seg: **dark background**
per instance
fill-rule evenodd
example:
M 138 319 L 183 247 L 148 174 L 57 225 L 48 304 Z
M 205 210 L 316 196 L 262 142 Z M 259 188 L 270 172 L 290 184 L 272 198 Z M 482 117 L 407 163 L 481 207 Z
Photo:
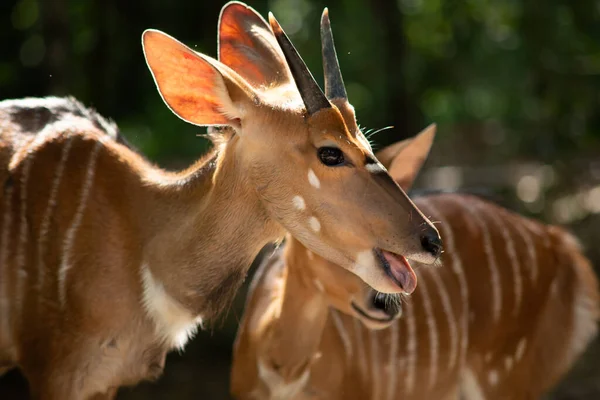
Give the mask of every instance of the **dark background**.
M 479 190 L 510 208 L 548 222 L 566 225 L 581 239 L 596 267 L 600 264 L 600 2 L 588 0 L 475 0 L 446 2 L 439 0 L 329 0 L 273 0 L 248 2 L 264 16 L 272 10 L 301 53 L 318 81 L 322 80 L 318 21 L 324 5 L 329 7 L 340 60 L 351 103 L 355 105 L 360 124 L 367 129 L 395 126 L 372 137 L 379 147 L 414 134 L 431 122 L 438 123 L 438 137 L 417 188 Z M 127 139 L 151 160 L 169 169 L 182 168 L 201 156 L 209 144 L 198 136 L 205 130 L 183 123 L 162 104 L 143 59 L 139 37 L 145 28 L 161 29 L 205 54 L 216 56 L 217 17 L 224 2 L 208 0 L 129 1 L 123 0 L 1 0 L 0 5 L 0 98 L 71 94 L 117 122 Z M 174 353 L 168 357 L 165 375 L 158 382 L 120 391 L 119 399 L 205 398 L 226 399 L 231 346 L 246 294 L 243 289 L 226 321 L 199 334 L 182 355 Z M 600 399 L 600 345 L 592 346 L 570 376 L 549 398 L 554 399 Z M 0 399 L 17 398 L 25 384 L 14 371 L 0 380 Z

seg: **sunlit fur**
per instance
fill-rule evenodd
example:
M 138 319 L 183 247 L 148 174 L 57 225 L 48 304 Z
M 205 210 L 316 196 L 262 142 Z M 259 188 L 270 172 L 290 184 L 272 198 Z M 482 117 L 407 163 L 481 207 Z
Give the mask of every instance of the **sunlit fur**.
M 332 107 L 307 117 L 298 93 L 290 89 L 294 84 L 289 68 L 268 24 L 252 8 L 240 3 L 230 3 L 222 9 L 219 25 L 219 59 L 225 66 L 226 75 L 238 74 L 252 84 L 252 102 L 269 106 L 253 110 L 252 119 L 242 125 L 242 130 L 237 132 L 245 149 L 249 149 L 247 163 L 255 185 L 266 209 L 297 239 L 314 252 L 358 274 L 365 282 L 383 292 L 396 293 L 401 291 L 385 274 L 373 257 L 364 265 L 357 262 L 356 256 L 360 251 L 371 252 L 377 247 L 428 263 L 433 262 L 435 258 L 423 251 L 419 238 L 423 234 L 436 231 L 433 226 L 398 188 L 383 169 L 374 173 L 367 168 L 369 158 L 373 158 L 372 149 L 357 125 L 353 107 L 342 99 L 331 100 Z M 317 149 L 322 146 L 335 146 L 343 151 L 348 166 L 332 168 L 322 165 L 317 156 Z M 300 210 L 289 205 L 296 196 L 301 196 L 305 207 Z M 265 138 L 270 132 L 258 128 L 268 123 L 273 126 L 277 136 Z M 254 106 L 245 104 L 242 98 L 238 103 L 243 105 L 245 111 Z M 266 139 L 271 145 L 264 146 Z M 282 150 L 287 156 L 281 158 Z
M 335 104 L 308 116 L 271 30 L 254 11 L 236 2 L 225 6 L 220 28 L 233 24 L 229 37 L 234 43 L 258 32 L 249 42 L 258 52 L 234 54 L 241 63 L 234 68 L 196 52 L 165 33 L 149 29 L 142 34 L 142 48 L 149 68 L 148 85 L 153 80 L 165 105 L 186 122 L 202 126 L 227 126 L 226 135 L 211 152 L 182 172 L 167 172 L 153 165 L 127 145 L 114 124 L 72 99 L 47 98 L 0 101 L 0 178 L 2 182 L 0 240 L 0 364 L 8 368 L 19 366 L 29 381 L 33 398 L 86 399 L 97 393 L 111 399 L 118 387 L 161 376 L 167 351 L 183 346 L 202 321 L 211 321 L 229 307 L 255 256 L 266 243 L 281 241 L 287 230 L 312 251 L 356 272 L 373 287 L 386 293 L 402 291 L 376 262 L 356 265 L 356 251 L 371 251 L 375 247 L 430 262 L 435 257 L 423 248 L 420 238 L 423 234 L 437 237 L 437 231 L 386 173 L 370 173 L 364 166 L 371 151 L 361 141 L 347 104 Z M 317 156 L 318 146 L 338 146 L 350 164 L 339 168 L 326 167 Z M 293 207 L 294 196 L 304 199 L 304 208 Z M 221 57 L 228 59 L 227 47 L 219 49 Z M 307 177 L 313 171 L 312 185 Z

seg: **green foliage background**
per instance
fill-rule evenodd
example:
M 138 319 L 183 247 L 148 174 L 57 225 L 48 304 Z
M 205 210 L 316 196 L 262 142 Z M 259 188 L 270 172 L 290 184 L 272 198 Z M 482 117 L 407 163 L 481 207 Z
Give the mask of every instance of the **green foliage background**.
M 395 127 L 373 137 L 379 147 L 412 135 L 431 122 L 438 123 L 438 136 L 428 167 L 437 173 L 423 177 L 421 187 L 443 188 L 453 176 L 454 188 L 483 187 L 510 207 L 552 222 L 566 223 L 578 234 L 599 266 L 600 206 L 600 2 L 589 0 L 472 0 L 444 2 L 440 0 L 273 0 L 248 2 L 264 16 L 272 10 L 294 42 L 318 80 L 322 79 L 318 23 L 323 7 L 328 5 L 344 78 L 361 125 L 367 128 Z M 0 98 L 71 94 L 117 122 L 129 141 L 150 159 L 169 169 L 183 167 L 206 151 L 207 141 L 196 136 L 205 130 L 186 124 L 173 115 L 161 101 L 143 59 L 140 37 L 145 28 L 161 29 L 203 53 L 216 56 L 217 17 L 224 2 L 209 0 L 130 1 L 122 0 L 3 0 L 0 4 Z M 165 377 L 156 384 L 123 391 L 119 398 L 225 398 L 231 345 L 244 294 L 223 327 L 200 334 L 183 356 L 169 356 Z M 554 399 L 599 398 L 600 365 L 590 354 L 570 379 L 553 395 Z M 0 392 L 19 386 L 19 378 L 12 374 L 0 381 Z M 599 353 L 595 346 L 589 354 Z

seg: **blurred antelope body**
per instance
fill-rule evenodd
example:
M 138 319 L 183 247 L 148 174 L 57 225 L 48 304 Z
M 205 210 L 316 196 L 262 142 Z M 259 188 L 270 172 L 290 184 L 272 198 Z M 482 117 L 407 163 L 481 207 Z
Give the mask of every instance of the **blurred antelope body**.
M 597 282 L 588 261 L 582 254 L 574 238 L 557 227 L 549 227 L 521 217 L 475 197 L 453 194 L 442 194 L 415 198 L 416 204 L 439 225 L 447 251 L 443 256 L 443 267 L 418 269 L 419 284 L 414 294 L 403 302 L 404 315 L 385 330 L 368 329 L 357 318 L 331 308 L 322 289 L 340 282 L 325 282 L 311 272 L 321 267 L 317 256 L 308 254 L 300 244 L 292 242 L 262 265 L 256 276 L 236 343 L 231 390 L 237 398 L 352 399 L 537 399 L 563 376 L 596 333 L 598 312 Z M 286 397 L 275 395 L 282 387 L 288 390 Z
M 416 205 L 438 225 L 446 248 L 441 267 L 418 268 L 418 288 L 402 302 L 402 319 L 397 309 L 378 300 L 379 295 L 350 273 L 312 253 L 292 238 L 269 259 L 263 262 L 253 281 L 235 346 L 231 382 L 232 394 L 239 399 L 361 399 L 444 400 L 537 399 L 562 378 L 596 334 L 599 311 L 599 299 L 597 278 L 574 237 L 560 228 L 541 224 L 473 196 L 458 194 L 438 194 L 415 198 Z M 382 150 L 378 157 L 403 187 L 409 188 L 428 151 L 433 135 L 430 128 L 412 141 Z
M 0 176 L 3 186 L 0 202 L 0 368 L 20 367 L 28 379 L 34 399 L 85 399 L 94 396 L 112 398 L 119 387 L 161 375 L 167 350 L 183 347 L 202 320 L 213 318 L 229 305 L 253 258 L 263 246 L 291 232 L 311 250 L 335 260 L 383 292 L 399 293 L 416 282 L 401 264 L 392 269 L 374 254 L 433 262 L 442 250 L 438 232 L 379 164 L 347 108 L 341 110 L 325 96 L 273 16 L 268 24 L 252 10 L 239 3 L 226 4 L 221 28 L 230 27 L 231 41 L 248 33 L 235 27 L 245 26 L 255 37 L 230 54 L 224 47 L 221 57 L 242 62 L 236 72 L 219 61 L 198 53 L 162 32 L 148 29 L 142 36 L 144 55 L 159 92 L 167 106 L 182 119 L 195 125 L 229 127 L 212 133 L 218 144 L 207 156 L 183 172 L 173 174 L 154 167 L 123 143 L 114 125 L 72 99 L 29 99 L 0 101 Z M 338 237 L 337 229 L 359 232 L 357 237 Z

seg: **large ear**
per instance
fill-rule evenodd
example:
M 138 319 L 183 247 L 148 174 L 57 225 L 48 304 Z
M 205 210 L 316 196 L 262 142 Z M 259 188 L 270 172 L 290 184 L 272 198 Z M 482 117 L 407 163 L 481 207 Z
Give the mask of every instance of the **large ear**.
M 436 124 L 431 124 L 417 135 L 415 137 L 398 142 L 387 147 L 377 152 L 376 156 L 379 161 L 387 168 L 390 175 L 405 191 L 410 189 L 422 167 L 430 151 L 436 132 Z
M 284 56 L 267 22 L 253 9 L 242 3 L 236 2 L 230 2 L 223 7 L 219 20 L 219 37 L 218 42 L 219 60 L 234 70 L 255 87 L 277 86 L 293 82 L 291 74 Z
M 254 101 L 256 94 L 252 89 L 241 77 L 224 65 L 209 57 L 195 52 L 191 49 L 165 33 L 155 30 L 146 30 L 142 36 L 143 49 L 147 64 L 152 74 L 160 94 L 167 105 L 177 116 L 190 123 L 201 126 L 224 125 L 230 125 L 237 126 L 244 115 L 245 105 Z

